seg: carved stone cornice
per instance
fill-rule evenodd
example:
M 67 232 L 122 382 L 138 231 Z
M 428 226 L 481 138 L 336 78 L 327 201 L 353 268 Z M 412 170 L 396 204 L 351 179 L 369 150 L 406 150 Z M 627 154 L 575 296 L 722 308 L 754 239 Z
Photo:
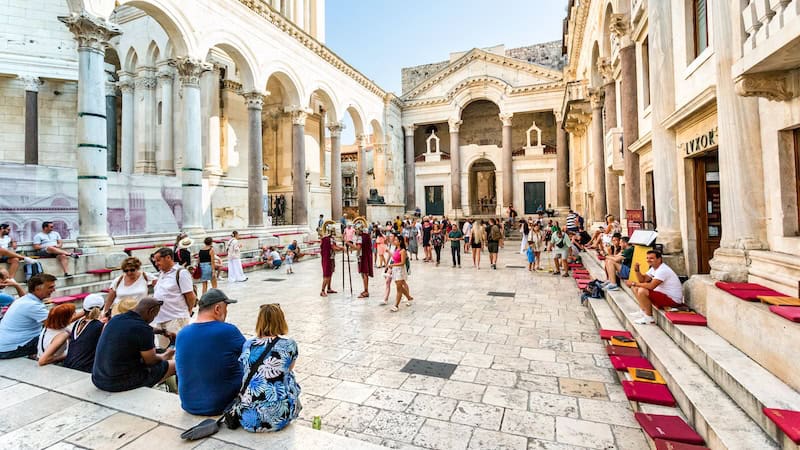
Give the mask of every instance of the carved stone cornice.
M 290 114 L 293 125 L 299 125 L 304 126 L 307 118 L 312 112 L 307 108 L 302 107 L 295 105 L 285 107 L 285 113 Z
M 231 80 L 226 80 L 221 81 L 221 89 L 227 91 L 231 91 L 236 93 L 240 93 L 243 88 L 241 83 Z
M 603 107 L 604 91 L 601 87 L 596 89 L 590 89 L 589 91 L 588 98 L 592 109 L 598 109 Z
M 452 133 L 456 132 L 455 133 L 459 132 L 461 124 L 464 122 L 458 119 L 452 118 L 448 120 L 449 130 Z
M 252 92 L 242 93 L 243 98 L 244 96 L 245 103 L 248 109 L 253 109 L 262 110 L 264 102 L 264 98 L 269 95 L 269 92 L 255 91 L 250 91 Z
M 501 113 L 500 112 L 499 117 L 504 127 L 508 127 L 512 126 L 512 123 L 513 113 Z
M 403 108 L 430 106 L 450 103 L 455 95 L 466 88 L 475 87 L 481 88 L 494 85 L 503 91 L 506 96 L 511 97 L 519 97 L 539 92 L 554 91 L 560 91 L 564 89 L 565 84 L 561 81 L 549 83 L 512 87 L 503 81 L 493 77 L 485 76 L 468 78 L 452 88 L 449 92 L 442 96 L 419 99 L 406 99 L 403 103 Z
M 735 90 L 738 95 L 746 97 L 762 97 L 772 101 L 787 101 L 800 96 L 800 70 L 795 70 L 791 71 L 775 71 L 741 75 L 735 79 Z
M 571 104 L 564 123 L 564 127 L 566 131 L 575 135 L 576 136 L 583 136 L 586 132 L 587 128 L 591 121 L 592 113 L 585 108 L 586 103 L 579 105 Z
M 345 125 L 343 123 L 337 122 L 331 122 L 327 127 L 330 133 L 330 136 L 333 137 L 339 138 L 341 135 L 342 130 L 345 129 Z
M 598 71 L 602 78 L 604 85 L 612 83 L 615 81 L 614 76 L 614 69 L 610 59 L 605 57 L 599 57 L 597 63 L 597 67 Z
M 568 80 L 574 79 L 577 72 L 577 66 L 580 60 L 579 55 L 582 49 L 583 40 L 586 34 L 585 29 L 589 13 L 590 1 L 580 1 L 569 11 L 568 18 L 568 25 L 566 42 L 568 50 L 568 64 L 565 68 L 565 73 Z
M 179 57 L 169 61 L 169 65 L 175 68 L 176 70 L 182 86 L 188 86 L 199 87 L 200 76 L 204 73 L 212 69 L 212 65 L 205 62 L 199 59 L 190 57 Z
M 102 19 L 83 12 L 79 13 L 72 13 L 67 16 L 59 16 L 58 20 L 64 23 L 73 35 L 78 44 L 79 49 L 89 49 L 97 52 L 104 53 L 110 39 L 122 33 L 116 25 Z
M 39 92 L 39 87 L 43 84 L 43 80 L 38 77 L 30 75 L 20 75 L 18 78 L 23 82 L 25 91 L 28 92 Z

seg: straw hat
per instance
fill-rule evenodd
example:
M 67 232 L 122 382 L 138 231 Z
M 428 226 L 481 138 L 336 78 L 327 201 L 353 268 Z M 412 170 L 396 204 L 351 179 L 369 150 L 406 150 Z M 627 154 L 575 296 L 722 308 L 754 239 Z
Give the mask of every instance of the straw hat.
M 189 239 L 188 237 L 183 239 L 179 242 L 178 247 L 180 249 L 187 249 L 193 245 L 194 241 L 190 238 Z

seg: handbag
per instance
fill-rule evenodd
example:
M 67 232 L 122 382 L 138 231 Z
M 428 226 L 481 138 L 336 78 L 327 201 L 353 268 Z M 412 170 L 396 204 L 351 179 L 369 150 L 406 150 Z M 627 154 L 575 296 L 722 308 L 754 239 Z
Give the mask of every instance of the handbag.
M 193 279 L 197 280 L 201 278 L 202 274 L 202 270 L 199 264 L 198 265 L 194 267 L 192 274 Z
M 250 366 L 250 371 L 241 388 L 240 391 L 231 403 L 225 410 L 223 414 L 219 420 L 225 423 L 228 428 L 234 430 L 240 428 L 240 421 L 241 417 L 235 411 L 235 406 L 248 387 L 251 380 L 264 360 L 271 351 L 274 346 L 281 338 L 279 336 L 267 345 L 264 351 L 254 363 Z

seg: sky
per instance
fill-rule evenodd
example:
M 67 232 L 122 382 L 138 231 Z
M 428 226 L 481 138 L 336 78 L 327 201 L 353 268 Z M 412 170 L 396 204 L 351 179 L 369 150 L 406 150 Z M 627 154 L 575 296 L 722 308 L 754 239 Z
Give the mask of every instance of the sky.
M 566 0 L 326 0 L 326 45 L 386 91 L 401 95 L 401 68 L 447 60 L 450 53 L 504 44 L 507 49 L 561 39 L 563 20 L 566 15 Z

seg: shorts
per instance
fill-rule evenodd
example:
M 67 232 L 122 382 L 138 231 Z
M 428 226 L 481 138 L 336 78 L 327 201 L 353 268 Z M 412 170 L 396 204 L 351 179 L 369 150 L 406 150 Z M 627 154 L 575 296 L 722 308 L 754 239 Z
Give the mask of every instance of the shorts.
M 275 268 L 277 268 L 281 266 L 282 262 L 281 260 L 273 260 L 272 262 L 272 266 Z
M 201 270 L 201 275 L 200 280 L 203 281 L 210 281 L 212 278 L 212 268 L 211 263 L 207 262 L 200 262 L 199 266 Z
M 665 294 L 661 292 L 653 290 L 649 290 L 648 296 L 652 304 L 658 308 L 661 309 L 668 307 L 676 307 L 682 305 L 682 301 L 681 303 L 675 301 Z
M 535 262 L 535 256 L 533 255 L 529 255 L 527 258 L 528 263 L 531 264 Z
M 42 257 L 49 257 L 51 256 L 47 251 L 46 249 L 41 249 L 36 252 L 37 256 Z
M 471 245 L 471 248 L 476 249 L 480 249 L 482 246 L 480 242 L 473 242 L 469 245 Z
M 562 248 L 558 248 L 557 246 L 554 246 L 553 251 L 555 257 L 568 258 L 569 248 L 566 246 Z
M 190 324 L 191 319 L 187 317 L 185 318 L 180 318 L 158 323 L 155 324 L 154 329 L 158 329 L 165 330 L 176 335 L 181 329 Z M 155 335 L 159 349 L 160 348 L 166 348 L 170 345 L 171 341 L 162 334 Z
M 397 267 L 392 267 L 392 279 L 395 281 L 407 280 L 407 272 L 404 266 L 395 266 Z
M 465 244 L 469 244 L 470 240 L 469 236 L 465 236 L 464 239 Z
M 138 372 L 129 374 L 123 379 L 118 379 L 113 381 L 97 380 L 92 375 L 92 382 L 98 389 L 109 392 L 120 392 L 127 391 L 142 387 L 153 387 L 164 378 L 169 369 L 169 363 L 163 360 L 152 366 L 149 366 Z
M 498 253 L 499 249 L 499 241 L 490 241 L 492 240 L 488 241 L 488 249 L 489 253 Z

